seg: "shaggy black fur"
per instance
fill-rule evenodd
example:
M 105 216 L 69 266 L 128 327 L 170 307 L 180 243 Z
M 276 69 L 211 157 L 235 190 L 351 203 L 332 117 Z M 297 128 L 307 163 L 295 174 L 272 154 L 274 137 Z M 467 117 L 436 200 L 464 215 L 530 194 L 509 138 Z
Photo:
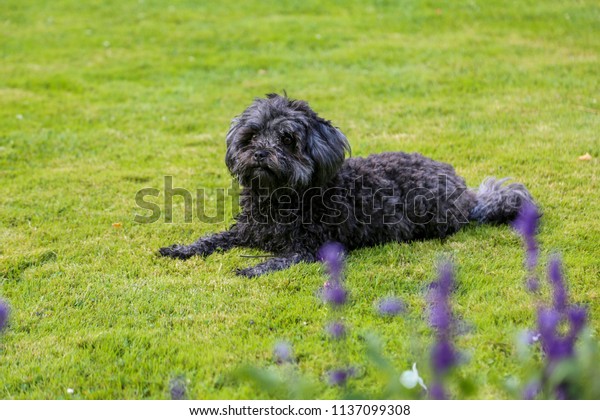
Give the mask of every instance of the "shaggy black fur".
M 501 185 L 505 181 L 485 180 L 478 193 L 470 190 L 450 165 L 434 161 L 419 154 L 384 153 L 362 158 L 344 158 L 350 147 L 344 135 L 328 121 L 321 118 L 303 101 L 293 100 L 271 93 L 266 99 L 257 99 L 239 116 L 233 120 L 227 136 L 226 165 L 243 187 L 240 203 L 242 210 L 230 230 L 201 238 L 191 245 L 174 245 L 159 250 L 162 256 L 185 259 L 195 255 L 206 256 L 218 250 L 225 251 L 237 246 L 259 248 L 276 256 L 255 266 L 238 270 L 238 274 L 251 277 L 286 268 L 301 261 L 314 261 L 319 248 L 328 241 L 341 242 L 347 250 L 389 242 L 446 237 L 472 221 L 505 223 L 512 220 L 525 200 L 532 200 L 527 190 L 522 184 Z

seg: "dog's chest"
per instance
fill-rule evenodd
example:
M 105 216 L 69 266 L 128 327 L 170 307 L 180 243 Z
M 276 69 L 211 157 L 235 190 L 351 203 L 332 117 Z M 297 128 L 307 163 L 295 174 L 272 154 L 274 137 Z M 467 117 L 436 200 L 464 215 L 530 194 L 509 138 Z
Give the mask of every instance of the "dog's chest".
M 306 196 L 287 196 L 271 197 L 261 200 L 257 198 L 243 201 L 243 210 L 238 218 L 237 225 L 241 239 L 244 244 L 271 252 L 279 253 L 288 251 L 293 252 L 309 249 L 315 249 L 326 240 L 326 235 L 319 220 L 323 217 L 323 213 L 320 199 L 307 200 Z

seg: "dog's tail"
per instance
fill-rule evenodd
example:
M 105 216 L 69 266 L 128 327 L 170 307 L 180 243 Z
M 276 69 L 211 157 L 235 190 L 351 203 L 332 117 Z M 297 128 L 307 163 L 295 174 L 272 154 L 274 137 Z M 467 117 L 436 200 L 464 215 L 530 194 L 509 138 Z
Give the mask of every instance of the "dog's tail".
M 519 183 L 512 183 L 504 185 L 508 178 L 497 180 L 494 178 L 486 178 L 482 183 L 476 193 L 476 203 L 470 213 L 470 219 L 483 223 L 508 223 L 515 219 L 521 207 L 527 202 L 533 202 L 533 198 L 525 186 Z

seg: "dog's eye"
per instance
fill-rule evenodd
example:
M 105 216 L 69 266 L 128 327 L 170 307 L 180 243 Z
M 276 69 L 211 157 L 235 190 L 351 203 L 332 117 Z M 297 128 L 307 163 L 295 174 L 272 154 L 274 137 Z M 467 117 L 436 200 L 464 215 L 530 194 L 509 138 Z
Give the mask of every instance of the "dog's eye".
M 281 136 L 281 140 L 284 145 L 289 146 L 293 145 L 295 141 L 294 137 L 291 134 L 285 133 Z
M 253 134 L 251 137 L 251 140 L 257 140 L 255 139 L 259 136 L 257 134 Z

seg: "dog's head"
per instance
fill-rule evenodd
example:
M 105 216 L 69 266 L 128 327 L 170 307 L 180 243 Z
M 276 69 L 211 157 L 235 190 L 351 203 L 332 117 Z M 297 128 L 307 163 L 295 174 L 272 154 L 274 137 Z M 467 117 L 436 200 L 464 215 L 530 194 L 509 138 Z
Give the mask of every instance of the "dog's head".
M 328 121 L 321 118 L 304 101 L 294 100 L 275 94 L 270 94 L 264 99 L 257 99 L 240 115 L 233 120 L 226 138 L 227 144 L 226 163 L 231 173 L 238 178 L 241 185 L 247 187 L 258 186 L 269 189 L 283 187 L 299 188 L 322 185 L 336 173 L 344 161 L 346 151 L 350 152 L 350 146 L 344 135 Z

